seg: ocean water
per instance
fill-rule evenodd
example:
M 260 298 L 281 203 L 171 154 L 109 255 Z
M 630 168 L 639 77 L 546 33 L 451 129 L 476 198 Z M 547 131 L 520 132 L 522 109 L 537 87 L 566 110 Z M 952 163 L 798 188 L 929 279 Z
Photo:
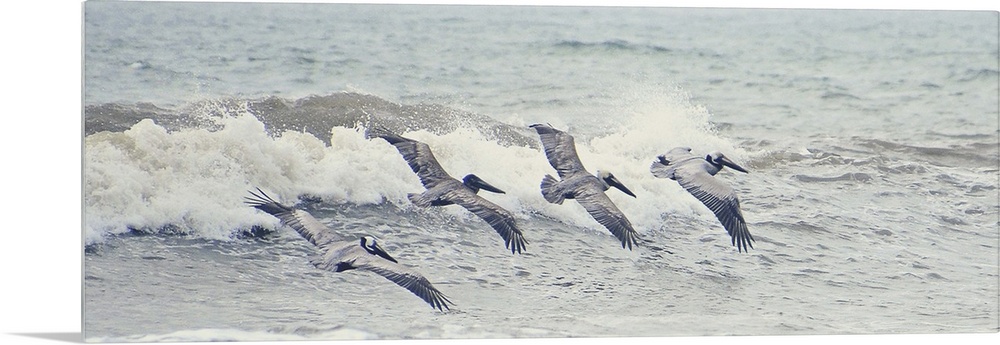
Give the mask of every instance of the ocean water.
M 998 16 L 996 12 L 792 10 L 291 4 L 87 2 L 84 6 L 84 152 L 83 156 L 84 334 L 86 341 L 170 341 L 846 334 L 998 332 L 999 328 L 1000 178 Z M 277 220 L 242 203 L 255 186 L 286 204 L 307 210 L 344 237 L 375 234 L 394 257 L 424 274 L 457 305 L 440 313 L 382 277 L 362 272 L 333 273 L 316 269 L 307 261 L 314 248 Z M 485 222 L 457 206 L 418 210 L 405 197 L 423 189 L 398 152 L 384 141 L 363 138 L 368 123 L 382 124 L 430 145 L 442 166 L 454 176 L 474 173 L 508 193 L 483 196 L 515 214 L 529 244 L 525 253 L 512 256 Z M 553 173 L 529 124 L 542 122 L 570 132 L 586 168 L 610 170 L 638 196 L 607 192 L 641 234 L 640 246 L 629 252 L 573 201 L 557 206 L 544 201 L 537 186 L 544 175 Z M 710 211 L 672 181 L 653 178 L 647 169 L 655 156 L 677 146 L 691 146 L 697 154 L 718 149 L 751 171 L 747 175 L 726 170 L 716 176 L 736 188 L 755 243 L 749 253 L 739 253 Z

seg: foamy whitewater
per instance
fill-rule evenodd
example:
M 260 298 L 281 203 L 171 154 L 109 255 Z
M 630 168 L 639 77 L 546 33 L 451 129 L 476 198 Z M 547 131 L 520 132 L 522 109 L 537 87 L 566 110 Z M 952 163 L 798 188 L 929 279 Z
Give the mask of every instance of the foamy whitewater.
M 91 342 L 273 340 L 998 332 L 998 84 L 997 13 L 975 12 L 822 11 L 280 4 L 134 3 L 85 3 L 84 270 L 84 337 Z M 272 216 L 247 206 L 243 199 L 257 186 L 284 204 L 306 210 L 345 238 L 374 234 L 395 258 L 425 275 L 457 305 L 441 313 L 387 280 L 367 272 L 328 273 L 308 264 L 315 248 Z M 456 178 L 473 172 L 507 194 L 479 194 L 513 213 L 529 243 L 523 255 L 512 255 L 486 222 L 458 206 L 417 209 L 405 197 L 424 188 L 393 146 L 363 134 L 374 123 L 428 144 L 443 167 Z M 543 199 L 538 186 L 544 174 L 555 174 L 528 124 L 548 123 L 575 136 L 578 154 L 589 171 L 610 170 L 638 197 L 632 198 L 611 188 L 607 193 L 642 235 L 638 249 L 628 251 L 573 200 L 554 206 Z M 737 189 L 754 243 L 749 253 L 738 253 L 713 213 L 673 181 L 654 178 L 648 168 L 657 155 L 677 146 L 690 146 L 697 155 L 719 150 L 749 170 L 748 175 L 725 169 L 715 177 Z

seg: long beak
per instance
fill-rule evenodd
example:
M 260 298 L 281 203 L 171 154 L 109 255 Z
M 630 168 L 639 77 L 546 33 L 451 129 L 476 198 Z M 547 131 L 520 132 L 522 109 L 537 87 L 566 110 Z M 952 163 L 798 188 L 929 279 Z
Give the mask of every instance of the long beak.
M 614 187 L 620 190 L 626 194 L 636 198 L 636 195 L 632 192 L 620 182 L 617 178 L 612 176 L 607 181 L 609 185 Z
M 374 250 L 375 254 L 379 256 L 395 263 L 399 262 L 395 259 L 384 250 L 380 245 L 376 244 Z
M 739 171 L 744 173 L 748 173 L 748 171 L 735 163 L 727 158 L 728 157 L 723 157 L 720 159 L 720 163 L 724 165 L 737 171 Z
M 505 194 L 506 193 L 502 190 L 496 187 L 489 184 L 481 179 L 476 179 L 475 178 L 474 183 L 478 188 L 495 193 L 501 194 Z

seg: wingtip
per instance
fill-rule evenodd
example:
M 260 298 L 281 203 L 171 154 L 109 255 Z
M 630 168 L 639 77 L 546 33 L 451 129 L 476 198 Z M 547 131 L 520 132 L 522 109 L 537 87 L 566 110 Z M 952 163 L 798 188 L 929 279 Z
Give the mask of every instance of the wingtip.
M 369 123 L 364 126 L 365 129 L 364 134 L 366 139 L 370 139 L 378 136 L 378 134 L 384 132 L 388 132 L 387 128 L 379 124 L 375 123 Z
M 752 243 L 755 241 L 751 235 L 747 232 L 747 237 L 742 238 L 738 238 L 734 236 L 732 240 L 732 245 L 737 247 L 739 253 L 749 253 L 749 250 L 754 248 Z
M 449 305 L 453 306 L 456 304 L 450 300 L 442 294 L 440 294 L 438 299 L 434 301 L 431 305 L 435 308 L 442 312 L 450 311 L 450 307 Z
M 394 143 L 403 140 L 403 138 L 394 132 L 383 126 L 378 124 L 373 124 L 365 130 L 365 139 L 381 138 L 392 143 Z
M 257 186 L 256 191 L 248 190 L 251 196 L 251 197 L 244 196 L 244 201 L 247 205 L 275 216 L 283 213 L 292 211 L 293 209 L 276 201 Z
M 537 123 L 529 126 L 529 128 L 535 129 L 538 134 L 554 133 L 559 131 L 547 123 L 543 124 L 541 123 Z
M 638 245 L 634 235 L 632 236 L 631 236 L 625 235 L 628 236 L 621 239 L 621 244 L 623 249 L 627 249 L 631 251 L 633 250 L 633 246 L 637 247 Z
M 527 241 L 522 238 L 524 237 L 512 237 L 512 238 L 505 240 L 505 248 L 509 249 L 512 254 L 521 254 L 526 248 Z
M 523 253 L 526 249 L 526 241 L 523 241 L 523 242 L 516 244 L 515 245 L 510 247 L 511 253 L 519 255 Z
M 270 200 L 266 196 L 260 189 L 259 187 L 255 187 L 256 193 L 253 189 L 249 189 L 248 192 L 251 196 L 244 196 L 244 202 L 248 205 L 255 208 L 261 205 L 269 203 Z
M 623 246 L 622 244 L 623 249 L 625 249 L 627 243 L 627 248 L 630 252 L 631 251 L 633 250 L 633 246 L 638 247 L 638 243 L 634 243 L 634 241 L 630 241 L 632 242 L 623 242 Z

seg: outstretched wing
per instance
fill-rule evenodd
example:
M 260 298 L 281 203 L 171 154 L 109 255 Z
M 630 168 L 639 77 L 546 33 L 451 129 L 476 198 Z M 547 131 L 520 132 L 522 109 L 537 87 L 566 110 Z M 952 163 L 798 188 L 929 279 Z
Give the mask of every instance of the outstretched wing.
M 437 185 L 440 181 L 452 178 L 439 164 L 431 151 L 429 146 L 424 143 L 397 135 L 382 127 L 376 127 L 368 130 L 368 135 L 382 138 L 397 148 L 397 149 L 411 168 L 413 172 L 417 174 L 425 188 L 429 189 Z
M 360 269 L 370 271 L 380 275 L 400 286 L 408 290 L 438 310 L 449 309 L 449 305 L 455 305 L 445 295 L 438 290 L 421 274 L 402 265 L 385 260 L 375 259 L 367 256 L 363 256 L 354 262 L 354 266 Z
M 289 226 L 314 245 L 321 248 L 325 248 L 329 244 L 339 240 L 338 236 L 328 227 L 316 219 L 306 211 L 292 208 L 281 204 L 275 201 L 258 188 L 256 192 L 250 191 L 251 197 L 245 197 L 245 201 L 248 205 L 268 213 L 280 219 L 285 225 Z
M 734 189 L 701 169 L 677 169 L 674 175 L 679 184 L 704 204 L 713 212 L 732 238 L 732 244 L 737 247 L 740 252 L 747 251 L 752 245 L 753 237 L 749 232 L 740 208 L 740 203 Z
M 466 188 L 454 188 L 442 196 L 442 198 L 455 204 L 460 205 L 484 220 L 499 234 L 504 241 L 506 247 L 514 253 L 521 253 L 525 248 L 527 242 L 524 238 L 522 233 L 517 227 L 513 214 L 501 207 L 472 192 Z
M 656 157 L 658 159 L 652 163 L 650 167 L 650 171 L 656 178 L 667 178 L 674 179 L 674 170 L 680 163 L 699 158 L 691 153 L 691 149 L 687 147 L 678 147 Z
M 605 227 L 616 237 L 622 242 L 622 247 L 631 250 L 633 246 L 637 245 L 636 240 L 638 235 L 629 221 L 604 192 L 595 187 L 588 187 L 579 191 L 575 197 L 579 204 L 583 206 L 592 217 Z
M 563 179 L 576 173 L 586 171 L 577 154 L 573 137 L 566 133 L 555 129 L 545 124 L 536 124 L 529 126 L 535 129 L 539 136 L 541 141 L 547 158 L 553 168 L 557 170 L 558 175 Z
M 691 153 L 691 148 L 687 147 L 676 147 L 661 155 L 666 161 L 675 163 L 692 158 L 704 158 L 702 157 L 698 157 Z

